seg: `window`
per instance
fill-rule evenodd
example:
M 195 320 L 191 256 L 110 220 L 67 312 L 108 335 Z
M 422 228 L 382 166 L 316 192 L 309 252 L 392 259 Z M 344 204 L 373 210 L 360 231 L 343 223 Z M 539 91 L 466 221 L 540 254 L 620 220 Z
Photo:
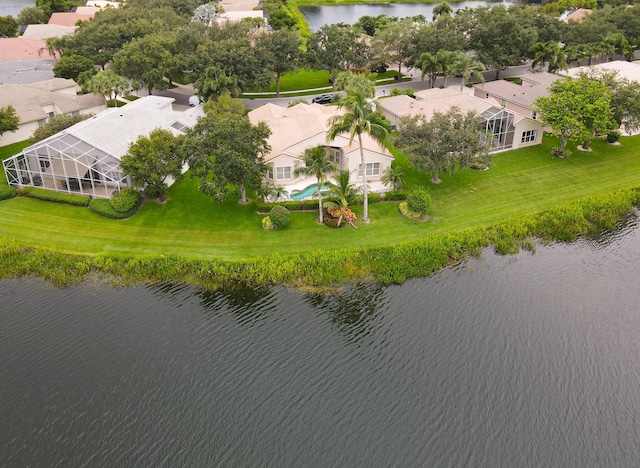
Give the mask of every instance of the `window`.
M 40 119 L 42 120 L 38 120 L 37 123 L 38 128 L 42 128 L 43 127 L 47 124 L 47 120 L 45 119 Z
M 536 111 L 532 111 L 531 117 L 533 120 L 537 120 L 539 116 L 538 112 Z
M 48 112 L 48 118 L 51 118 L 55 116 L 55 113 L 53 112 Z
M 505 99 L 501 99 L 501 105 L 502 107 L 506 107 L 507 102 L 506 101 Z
M 535 141 L 536 137 L 536 130 L 529 130 L 522 133 L 521 143 L 526 143 L 530 142 Z
M 71 115 L 72 117 L 77 116 L 79 115 L 79 111 L 74 111 L 70 113 L 72 114 Z
M 291 166 L 287 166 L 283 167 L 276 167 L 276 179 L 278 180 L 291 179 Z
M 39 163 L 41 170 L 42 171 L 44 172 L 50 166 L 50 162 L 48 159 L 40 158 L 39 159 Z
M 274 176 L 273 166 L 269 166 L 271 165 L 267 166 L 267 178 L 271 180 L 273 180 Z
M 377 163 L 366 163 L 366 174 L 367 176 L 378 175 L 380 174 L 380 163 L 376 162 Z M 358 174 L 361 178 L 362 174 L 362 164 L 358 164 Z
M 330 147 L 329 149 L 328 147 L 328 157 L 329 161 L 334 162 L 340 164 L 340 159 L 341 153 L 340 149 Z

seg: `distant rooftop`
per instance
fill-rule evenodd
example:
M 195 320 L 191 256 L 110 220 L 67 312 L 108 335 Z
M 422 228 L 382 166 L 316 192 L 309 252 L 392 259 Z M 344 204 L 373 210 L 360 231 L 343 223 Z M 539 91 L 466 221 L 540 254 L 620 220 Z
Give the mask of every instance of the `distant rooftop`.
M 629 62 L 618 60 L 600 64 L 592 65 L 591 68 L 613 71 L 617 71 L 618 76 L 626 78 L 632 81 L 640 82 L 640 61 Z M 574 77 L 578 75 L 580 71 L 590 68 L 588 67 L 579 67 L 570 70 L 568 74 Z
M 564 77 L 546 72 L 542 72 L 524 75 L 521 77 L 522 81 L 522 86 L 506 80 L 499 80 L 476 84 L 474 88 L 485 92 L 496 99 L 504 99 L 515 103 L 524 107 L 530 107 L 536 98 L 548 95 L 548 87 L 557 80 Z
M 54 58 L 44 49 L 39 55 L 39 51 L 45 47 L 45 43 L 43 40 L 29 39 L 21 37 L 14 38 L 0 38 L 0 61 L 5 60 L 36 60 L 38 59 L 49 60 Z

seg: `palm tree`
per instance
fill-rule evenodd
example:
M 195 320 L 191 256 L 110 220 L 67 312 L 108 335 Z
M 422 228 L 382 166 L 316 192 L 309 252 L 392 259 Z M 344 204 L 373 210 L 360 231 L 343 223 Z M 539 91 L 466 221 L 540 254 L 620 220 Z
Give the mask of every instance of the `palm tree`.
M 461 75 L 461 83 L 460 90 L 463 91 L 465 84 L 471 77 L 475 78 L 477 82 L 484 82 L 484 76 L 480 73 L 486 69 L 484 65 L 476 59 L 476 54 L 472 51 L 468 51 L 464 52 L 458 52 L 456 55 L 455 69 Z
M 443 17 L 449 16 L 450 17 L 453 11 L 452 7 L 451 7 L 448 3 L 444 2 L 434 7 L 432 20 L 434 21 L 438 18 L 442 16 Z
M 329 195 L 336 206 L 348 207 L 358 196 L 359 192 L 355 185 L 351 183 L 349 171 L 343 171 L 334 177 L 335 183 L 329 182 Z
M 387 143 L 389 136 L 387 129 L 378 123 L 379 115 L 376 111 L 372 102 L 367 101 L 365 95 L 361 93 L 348 93 L 345 99 L 340 102 L 338 108 L 347 110 L 344 114 L 331 117 L 328 122 L 330 126 L 327 136 L 327 141 L 331 141 L 338 135 L 342 133 L 349 133 L 351 144 L 357 135 L 361 159 L 362 182 L 364 198 L 362 222 L 369 222 L 368 211 L 368 190 L 366 176 L 366 168 L 362 138 L 362 134 L 365 133 L 383 146 Z
M 205 100 L 208 100 L 213 97 L 217 100 L 223 93 L 228 92 L 233 97 L 238 97 L 241 93 L 241 89 L 236 78 L 227 76 L 223 69 L 216 67 L 208 67 L 205 72 L 205 75 L 197 79 L 194 84 L 195 89 L 198 90 L 198 95 Z
M 539 42 L 530 47 L 529 51 L 532 53 L 533 57 L 532 68 L 534 69 L 538 64 L 541 71 L 546 62 L 548 65 L 548 71 L 552 73 L 560 69 L 567 69 L 567 57 L 562 47 L 557 42 L 550 40 L 545 43 Z
M 455 66 L 457 57 L 455 52 L 444 50 L 439 50 L 436 54 L 436 59 L 439 64 L 440 72 L 444 79 L 443 86 L 446 87 L 447 79 L 453 71 Z
M 381 179 L 384 185 L 392 188 L 392 190 L 401 190 L 404 183 L 404 173 L 400 167 L 395 166 L 391 165 L 383 173 Z
M 317 179 L 317 194 L 319 206 L 319 216 L 318 220 L 321 225 L 324 221 L 323 217 L 322 196 L 321 191 L 327 179 L 327 175 L 332 172 L 339 170 L 338 164 L 329 159 L 329 154 L 326 147 L 321 145 L 305 150 L 304 157 L 305 167 L 300 167 L 294 171 L 294 176 L 305 175 L 315 175 Z
M 435 86 L 435 82 L 437 77 L 440 73 L 440 64 L 437 59 L 435 55 L 429 52 L 425 52 L 420 55 L 420 61 L 418 67 L 422 72 L 421 78 L 423 81 L 426 74 L 429 78 L 429 87 L 432 88 Z

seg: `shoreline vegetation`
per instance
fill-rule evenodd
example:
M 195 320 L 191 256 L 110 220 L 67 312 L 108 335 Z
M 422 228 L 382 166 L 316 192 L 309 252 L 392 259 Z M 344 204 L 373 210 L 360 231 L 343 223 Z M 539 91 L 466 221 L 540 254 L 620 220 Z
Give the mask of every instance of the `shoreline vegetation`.
M 459 262 L 491 245 L 500 254 L 516 253 L 521 249 L 534 250 L 536 242 L 568 241 L 615 227 L 620 220 L 640 207 L 640 160 L 636 158 L 640 137 L 623 137 L 621 146 L 612 146 L 601 140 L 594 141 L 592 153 L 576 151 L 570 159 L 555 158 L 549 153 L 557 138 L 547 135 L 542 145 L 494 155 L 489 171 L 460 170 L 454 176 L 444 175 L 442 185 L 429 184 L 429 175 L 412 169 L 402 152 L 394 151 L 397 163 L 405 173 L 407 187 L 428 187 L 433 201 L 432 220 L 418 223 L 401 216 L 396 200 L 370 205 L 371 224 L 359 224 L 360 229 L 330 229 L 314 222 L 316 212 L 292 212 L 289 226 L 277 231 L 263 231 L 256 204 L 240 205 L 233 196 L 220 205 L 198 191 L 198 180 L 187 176 L 170 187 L 166 204 L 148 200 L 134 217 L 123 220 L 106 219 L 86 208 L 20 197 L 0 201 L 0 278 L 40 277 L 60 286 L 97 279 L 124 286 L 162 282 L 183 283 L 206 289 L 241 286 L 258 287 L 277 284 L 304 289 L 331 289 L 343 284 L 370 281 L 391 284 L 427 275 Z M 19 147 L 0 148 L 3 156 Z M 360 218 L 362 207 L 355 205 L 353 209 Z

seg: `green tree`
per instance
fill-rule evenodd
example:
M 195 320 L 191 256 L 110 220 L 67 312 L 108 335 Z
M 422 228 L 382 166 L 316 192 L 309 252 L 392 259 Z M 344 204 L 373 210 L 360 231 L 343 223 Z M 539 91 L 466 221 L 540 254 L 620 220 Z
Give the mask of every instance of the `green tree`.
M 60 56 L 61 58 L 63 50 L 65 50 L 67 42 L 66 38 L 64 36 L 59 38 L 57 37 L 50 37 L 45 39 L 45 47 L 38 50 L 39 56 L 45 50 L 57 61 Z
M 282 6 L 269 14 L 268 22 L 271 27 L 274 31 L 283 30 L 290 30 L 294 29 L 297 25 L 297 21 L 292 15 L 288 8 Z
M 79 55 L 63 55 L 53 68 L 53 72 L 55 77 L 70 79 L 77 81 L 79 74 L 86 71 L 95 69 L 93 62 L 91 60 Z
M 391 22 L 377 29 L 373 38 L 371 47 L 376 58 L 380 63 L 396 63 L 398 67 L 398 74 L 396 78 L 398 81 L 402 81 L 402 65 L 413 56 L 412 40 L 414 31 L 416 28 L 415 24 L 410 18 L 406 18 L 400 21 Z
M 487 139 L 481 130 L 483 121 L 481 117 L 476 116 L 471 112 L 464 114 L 456 107 L 452 107 L 447 113 L 435 112 L 428 122 L 424 116 L 403 117 L 398 127 L 398 135 L 395 140 L 395 145 L 406 152 L 410 163 L 418 169 L 427 172 L 433 172 L 432 183 L 441 183 L 439 176 L 441 171 L 452 174 L 458 167 L 467 167 L 474 162 L 481 161 L 485 162 L 488 157 L 488 144 Z
M 213 99 L 213 100 L 217 100 L 222 94 L 226 93 L 233 97 L 237 97 L 241 95 L 241 90 L 235 77 L 230 77 L 225 74 L 224 70 L 216 67 L 210 67 L 206 70 L 205 75 L 197 79 L 194 84 L 194 87 L 197 91 L 199 96 L 206 101 Z
M 36 6 L 31 6 L 22 8 L 17 17 L 19 24 L 24 26 L 32 24 L 47 24 L 49 17 L 44 10 Z
M 127 79 L 117 74 L 112 70 L 100 71 L 87 82 L 87 87 L 90 92 L 104 96 L 105 100 L 109 101 L 113 99 L 115 105 L 118 96 L 124 94 L 130 89 L 130 85 Z
M 567 57 L 562 47 L 556 41 L 547 41 L 546 43 L 538 42 L 531 46 L 529 50 L 533 59 L 532 68 L 535 69 L 537 65 L 541 71 L 543 69 L 545 64 L 548 64 L 548 72 L 553 73 L 558 70 L 568 69 Z
M 0 37 L 4 37 L 9 38 L 14 37 L 17 35 L 19 24 L 18 20 L 17 20 L 10 15 L 6 16 L 0 16 Z
M 448 3 L 444 2 L 434 7 L 433 12 L 433 18 L 432 16 L 433 21 L 435 21 L 440 18 L 444 16 L 452 17 L 453 9 Z
M 554 134 L 560 136 L 560 146 L 552 152 L 560 156 L 564 156 L 567 142 L 571 138 L 579 138 L 584 142 L 583 147 L 588 148 L 590 139 L 595 132 L 605 134 L 615 127 L 611 105 L 612 92 L 600 81 L 583 76 L 576 79 L 570 77 L 565 80 L 557 80 L 549 88 L 550 95 L 536 99 L 534 105 L 541 115 L 541 122 L 545 125 L 551 127 Z
M 48 16 L 55 12 L 69 12 L 74 7 L 80 6 L 80 3 L 85 4 L 79 0 L 35 0 L 36 7 L 37 7 L 45 11 Z
M 158 128 L 150 133 L 149 136 L 142 136 L 129 146 L 127 154 L 123 155 L 120 162 L 120 167 L 125 175 L 130 176 L 134 187 L 146 188 L 150 187 L 154 193 L 158 193 L 160 198 L 164 198 L 167 188 L 166 180 L 170 177 L 177 180 L 181 175 L 184 161 L 181 152 L 181 146 L 185 136 L 174 136 L 171 131 Z
M 154 90 L 163 90 L 168 88 L 169 84 L 165 79 L 165 69 L 166 63 L 172 59 L 172 44 L 170 40 L 164 37 L 157 35 L 150 35 L 137 39 L 135 39 L 125 45 L 122 51 L 116 54 L 113 58 L 113 69 L 118 74 L 139 82 L 146 88 L 151 95 Z
M 34 130 L 33 134 L 29 140 L 30 144 L 34 144 L 60 132 L 67 128 L 91 117 L 95 114 L 88 113 L 90 114 L 79 114 L 74 116 L 66 114 L 59 114 L 49 118 L 47 124 Z
M 244 106 L 227 95 L 223 95 L 217 102 L 211 101 L 203 106 L 205 114 L 188 133 L 186 142 L 183 146 L 183 154 L 187 155 L 192 176 L 200 178 L 200 190 L 213 198 L 217 202 L 223 202 L 227 196 L 230 184 L 238 187 L 241 194 L 241 203 L 247 203 L 246 189 L 259 189 L 266 167 L 263 157 L 270 149 L 267 139 L 271 133 L 265 122 L 253 126 L 244 112 Z
M 314 68 L 328 71 L 333 84 L 339 71 L 344 71 L 350 68 L 362 67 L 368 63 L 368 47 L 360 37 L 358 30 L 349 25 L 341 24 L 323 25 L 307 39 L 307 63 Z
M 14 107 L 8 104 L 7 106 L 0 108 L 0 137 L 6 132 L 13 132 L 17 130 L 19 126 L 19 118 L 17 115 Z
M 426 74 L 429 79 L 429 87 L 434 88 L 436 80 L 440 73 L 440 64 L 438 60 L 436 55 L 429 52 L 425 52 L 420 55 L 420 61 L 417 67 L 422 70 L 421 78 L 423 81 Z
M 471 51 L 460 52 L 460 51 L 456 53 L 456 58 L 453 69 L 461 76 L 461 81 L 460 90 L 463 91 L 466 82 L 472 77 L 479 82 L 484 82 L 484 78 L 481 72 L 485 70 L 485 66 L 477 60 L 475 52 Z
M 447 83 L 447 78 L 453 73 L 456 68 L 457 62 L 457 54 L 451 51 L 443 50 L 439 50 L 436 54 L 436 60 L 439 66 L 438 66 L 440 75 L 443 77 L 443 86 L 446 87 Z
M 382 174 L 381 180 L 385 186 L 389 187 L 393 190 L 401 190 L 404 184 L 404 180 L 405 174 L 401 167 L 394 165 L 390 165 Z
M 331 141 L 338 135 L 342 133 L 349 133 L 350 144 L 357 136 L 361 159 L 361 167 L 363 198 L 363 211 L 362 222 L 369 222 L 368 211 L 368 189 L 366 175 L 366 165 L 363 145 L 362 142 L 362 133 L 366 134 L 382 145 L 386 145 L 389 139 L 389 134 L 386 128 L 379 123 L 379 113 L 376 111 L 372 102 L 368 101 L 366 96 L 362 93 L 348 93 L 345 99 L 340 101 L 339 108 L 345 111 L 343 115 L 338 115 L 329 119 L 330 128 L 327 134 L 327 141 Z
M 295 71 L 298 67 L 302 58 L 302 53 L 300 49 L 301 42 L 299 32 L 286 29 L 272 31 L 270 34 L 261 34 L 258 39 L 258 45 L 264 52 L 268 59 L 266 65 L 268 69 L 275 77 L 276 93 L 276 97 L 280 97 L 280 78 L 285 73 Z
M 305 150 L 304 157 L 305 166 L 297 168 L 294 172 L 294 176 L 305 175 L 314 175 L 317 179 L 317 192 L 319 212 L 318 222 L 321 224 L 324 222 L 323 215 L 322 196 L 321 192 L 327 180 L 327 175 L 338 170 L 339 168 L 338 164 L 330 160 L 330 156 L 326 147 L 320 145 L 315 147 Z
M 366 73 L 340 72 L 336 79 L 336 88 L 339 90 L 344 91 L 348 94 L 361 93 L 367 98 L 373 98 L 375 94 L 375 87 L 374 74 L 370 73 Z

